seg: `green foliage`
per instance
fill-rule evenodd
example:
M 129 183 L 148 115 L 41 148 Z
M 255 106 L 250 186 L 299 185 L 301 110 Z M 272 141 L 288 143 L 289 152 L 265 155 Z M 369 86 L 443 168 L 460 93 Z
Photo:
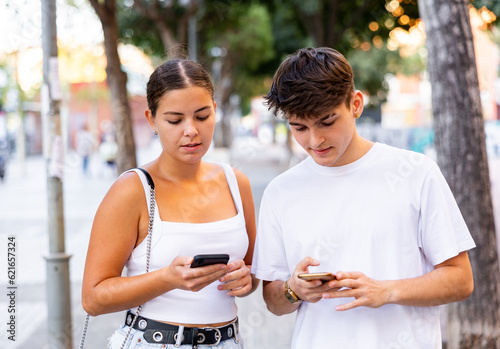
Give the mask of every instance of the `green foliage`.
M 399 56 L 397 58 L 397 70 L 391 67 L 391 62 L 389 62 L 388 71 L 394 73 L 398 72 L 407 75 L 416 75 L 422 73 L 426 68 L 426 63 L 425 59 L 423 59 L 422 55 L 417 52 L 403 58 Z M 422 50 L 426 50 L 425 48 L 421 48 Z
M 500 2 L 497 0 L 472 0 L 471 3 L 475 8 L 480 9 L 483 7 L 485 7 L 491 11 L 498 17 L 500 16 Z M 498 19 L 497 19 L 495 24 L 498 25 Z
M 357 88 L 369 93 L 371 97 L 371 103 L 376 104 L 386 99 L 388 87 L 384 81 L 386 74 L 395 68 L 402 69 L 410 74 L 423 67 L 422 64 L 405 65 L 398 52 L 390 51 L 384 46 L 391 30 L 398 27 L 408 30 L 419 16 L 416 0 L 402 0 L 397 11 L 389 12 L 385 5 L 391 1 L 359 0 L 347 1 L 311 0 L 307 1 L 299 0 L 274 0 L 265 2 L 273 20 L 273 34 L 275 38 L 275 43 L 274 47 L 277 59 L 272 61 L 270 65 L 261 65 L 261 70 L 272 74 L 286 55 L 291 54 L 301 47 L 314 46 L 328 46 L 336 49 L 345 55 L 351 63 L 355 72 L 355 83 Z M 375 48 L 373 42 L 375 37 L 384 44 L 382 48 Z M 377 29 L 373 30 L 369 27 L 372 22 L 377 22 Z M 369 46 L 368 52 L 360 49 L 363 43 Z M 406 21 L 398 19 L 404 15 L 408 16 Z
M 264 2 L 271 18 L 272 34 L 274 38 L 273 47 L 275 54 L 273 59 L 261 63 L 258 70 L 260 72 L 272 76 L 279 65 L 285 58 L 288 55 L 303 47 L 314 46 L 313 40 L 308 35 L 300 20 L 298 20 L 296 10 L 288 4 L 290 0 L 276 0 Z
M 264 64 L 268 63 L 275 55 L 270 14 L 266 8 L 256 2 L 236 1 L 226 5 L 222 2 L 214 2 L 206 7 L 203 18 L 199 23 L 208 29 L 202 33 L 200 39 L 204 47 L 203 52 L 209 53 L 212 48 L 225 48 L 226 55 L 221 59 L 233 62 L 233 92 L 241 97 L 243 108 L 246 112 L 250 103 L 250 99 L 256 95 L 261 95 L 267 93 L 264 81 L 269 78 L 269 73 L 263 73 L 259 68 Z M 208 56 L 204 60 L 211 60 L 216 58 Z
M 396 26 L 408 30 L 419 17 L 417 0 L 401 0 L 394 11 L 392 0 L 354 0 L 350 1 L 312 0 L 216 0 L 200 2 L 200 9 L 197 14 L 198 22 L 198 45 L 199 59 L 209 70 L 214 59 L 209 53 L 213 47 L 226 48 L 227 56 L 223 58 L 234 60 L 233 75 L 234 92 L 240 95 L 244 106 L 248 106 L 251 96 L 266 94 L 269 87 L 269 81 L 282 60 L 288 55 L 303 47 L 328 45 L 342 52 L 351 63 L 355 72 L 355 83 L 357 88 L 368 92 L 371 96 L 371 103 L 375 104 L 384 101 L 387 95 L 387 84 L 383 81 L 387 73 L 417 74 L 425 70 L 425 63 L 418 53 L 402 59 L 397 51 L 390 51 L 385 47 L 390 33 Z M 142 17 L 136 9 L 126 5 L 123 0 L 119 2 L 119 24 L 123 41 L 140 47 L 148 54 L 164 59 L 164 50 L 157 31 L 152 22 Z M 159 1 L 158 11 L 174 34 L 178 35 L 179 19 L 185 10 L 176 0 Z M 471 2 L 477 9 L 485 6 L 499 16 L 500 12 L 500 2 L 495 0 L 476 0 Z M 151 0 L 143 0 L 147 5 Z M 170 7 L 166 8 L 167 1 Z
M 476 0 L 471 2 L 472 5 L 479 10 L 480 10 L 484 7 L 491 11 L 497 17 L 496 20 L 488 24 L 486 29 L 490 39 L 498 45 L 500 45 L 500 19 L 499 21 L 500 13 L 500 2 L 496 0 Z
M 350 63 L 353 69 L 355 86 L 356 88 L 368 93 L 370 96 L 370 105 L 377 105 L 386 100 L 388 89 L 388 85 L 383 83 L 388 70 L 385 68 L 380 70 L 380 67 L 387 67 L 388 63 L 388 57 L 391 56 L 393 60 L 398 58 L 399 55 L 386 49 L 379 49 L 373 48 L 368 52 L 360 50 L 353 50 L 346 57 Z
M 264 79 L 269 77 L 269 69 L 266 74 L 262 74 L 259 67 L 274 58 L 273 39 L 270 14 L 265 7 L 254 1 L 216 0 L 218 1 L 204 1 L 197 14 L 198 22 L 198 60 L 209 69 L 214 58 L 210 54 L 213 47 L 224 48 L 227 56 L 222 59 L 230 59 L 236 62 L 234 69 L 234 93 L 239 94 L 244 104 L 249 103 L 250 98 L 264 90 Z M 124 1 L 120 1 L 118 16 L 122 41 L 140 47 L 145 53 L 158 59 L 165 59 L 165 51 L 158 32 L 153 23 L 141 15 L 136 8 L 126 5 Z M 185 8 L 174 1 L 172 6 L 168 8 L 159 6 L 157 10 L 175 36 L 179 36 L 179 27 L 178 18 L 184 14 Z M 149 1 L 143 0 L 144 5 L 149 5 Z
M 120 35 L 122 42 L 126 44 L 131 44 L 142 49 L 147 55 L 151 56 L 164 57 L 164 49 L 159 34 L 152 21 L 147 19 L 131 6 L 127 6 L 124 1 L 117 1 L 117 18 Z
M 6 100 L 6 96 L 8 87 L 8 83 L 9 75 L 7 67 L 5 63 L 1 61 L 0 62 L 0 75 L 1 75 L 0 79 L 4 79 L 7 81 L 3 81 L 1 82 L 5 82 L 5 86 L 0 86 L 0 111 L 2 111 Z
M 269 15 L 265 8 L 258 4 L 252 4 L 248 5 L 236 3 L 228 8 L 227 14 L 229 23 L 225 22 L 224 26 L 217 26 L 209 31 L 208 40 L 208 50 L 212 47 L 223 47 L 227 49 L 229 55 L 233 55 L 237 60 L 240 67 L 251 71 L 256 69 L 260 63 L 271 59 L 274 55 L 272 47 L 273 39 L 271 29 L 271 23 Z
M 356 42 L 371 41 L 374 36 L 380 36 L 385 40 L 391 30 L 397 26 L 408 29 L 415 19 L 419 17 L 417 4 L 415 0 L 403 0 L 399 2 L 398 11 L 388 12 L 390 0 L 385 1 L 365 0 L 342 1 L 320 0 L 305 1 L 301 0 L 274 0 L 269 8 L 274 14 L 287 8 L 294 13 L 295 21 L 299 20 L 301 27 L 309 37 L 313 39 L 313 46 L 328 46 L 336 49 L 345 54 L 349 51 L 356 48 L 351 43 Z M 369 29 L 369 24 L 376 21 L 380 27 L 374 31 Z M 408 15 L 408 22 L 399 21 L 400 16 Z
M 256 96 L 262 96 L 267 94 L 269 90 L 270 86 L 270 77 L 266 75 L 258 74 L 259 75 L 243 70 L 238 74 L 238 75 L 235 81 L 235 92 L 242 97 L 241 100 L 241 105 L 242 115 L 246 115 L 249 114 L 250 110 L 251 99 Z
M 36 94 L 40 89 L 36 87 L 31 87 L 29 90 L 25 91 L 22 89 L 15 76 L 15 68 L 12 64 L 8 62 L 9 60 L 7 56 L 4 57 L 0 59 L 0 73 L 2 76 L 2 81 L 5 85 L 0 87 L 0 111 L 4 110 L 4 108 L 8 108 L 10 107 L 6 105 L 7 101 L 7 95 L 13 91 L 16 91 L 18 100 L 22 103 L 31 100 Z M 6 111 L 8 112 L 15 111 L 11 109 Z M 13 106 L 11 102 L 10 109 Z M 19 109 L 20 105 L 17 106 Z
M 386 101 L 388 90 L 388 86 L 385 80 L 387 74 L 393 74 L 416 75 L 420 74 L 425 70 L 426 64 L 419 53 L 415 53 L 402 59 L 398 51 L 391 51 L 384 47 L 380 49 L 374 48 L 367 52 L 360 50 L 351 51 L 347 57 L 353 69 L 354 75 L 354 80 L 356 88 L 367 92 L 370 96 L 370 105 L 375 106 Z

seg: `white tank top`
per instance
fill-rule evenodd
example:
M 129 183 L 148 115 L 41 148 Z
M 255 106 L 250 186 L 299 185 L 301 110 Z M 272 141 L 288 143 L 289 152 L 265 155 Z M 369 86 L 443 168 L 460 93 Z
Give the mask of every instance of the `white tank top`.
M 217 254 L 226 253 L 230 255 L 230 262 L 245 257 L 249 243 L 246 228 L 241 197 L 235 174 L 230 165 L 220 164 L 224 171 L 237 211 L 237 215 L 224 220 L 206 223 L 188 223 L 161 221 L 156 201 L 155 208 L 150 266 L 151 272 L 169 265 L 176 256 L 193 256 L 197 254 Z M 227 291 L 220 291 L 216 288 L 220 282 L 216 281 L 197 292 L 176 289 L 168 292 L 144 304 L 141 312 L 141 316 L 160 321 L 192 324 L 213 323 L 229 321 L 235 318 L 237 314 L 237 308 L 234 297 L 228 296 Z M 132 276 L 144 274 L 146 269 L 146 248 L 147 242 L 145 238 L 133 251 L 126 265 L 126 276 Z M 145 176 L 140 170 L 134 169 L 141 179 L 145 192 L 148 208 L 150 201 L 150 189 Z

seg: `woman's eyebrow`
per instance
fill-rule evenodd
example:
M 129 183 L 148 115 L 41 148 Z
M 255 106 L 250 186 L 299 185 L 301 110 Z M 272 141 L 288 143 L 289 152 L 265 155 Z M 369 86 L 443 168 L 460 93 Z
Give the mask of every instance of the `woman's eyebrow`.
M 171 115 L 180 116 L 184 115 L 184 113 L 172 111 L 166 111 L 162 114 L 165 115 Z M 196 110 L 194 113 L 198 113 L 198 112 L 211 108 L 211 106 L 205 106 Z
M 195 113 L 197 113 L 204 110 L 209 109 L 212 107 L 208 105 L 208 106 L 201 107 L 201 108 L 195 111 Z

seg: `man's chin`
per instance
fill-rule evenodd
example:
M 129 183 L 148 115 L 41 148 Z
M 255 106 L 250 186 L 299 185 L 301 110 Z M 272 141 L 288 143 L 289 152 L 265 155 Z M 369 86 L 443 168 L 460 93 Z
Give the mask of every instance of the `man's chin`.
M 328 167 L 336 167 L 341 166 L 339 157 L 332 156 L 332 153 L 328 156 L 318 156 L 315 154 L 309 154 L 316 163 L 321 166 Z

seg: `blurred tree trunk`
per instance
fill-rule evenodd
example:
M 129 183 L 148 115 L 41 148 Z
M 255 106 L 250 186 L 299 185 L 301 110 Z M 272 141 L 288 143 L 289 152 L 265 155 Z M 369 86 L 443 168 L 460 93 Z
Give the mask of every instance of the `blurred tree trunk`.
M 106 73 L 111 95 L 111 103 L 117 144 L 118 150 L 116 160 L 117 169 L 119 174 L 131 168 L 136 167 L 136 159 L 130 107 L 128 101 L 127 88 L 126 90 L 127 75 L 121 69 L 121 63 L 118 52 L 118 46 L 119 32 L 116 17 L 116 0 L 89 0 L 100 20 L 103 28 L 105 50 L 107 61 Z
M 226 48 L 227 55 L 222 58 L 220 77 L 219 81 L 216 81 L 216 93 L 219 97 L 218 106 L 220 109 L 222 115 L 220 124 L 221 128 L 220 137 L 215 137 L 214 140 L 215 146 L 222 147 L 230 147 L 232 143 L 232 131 L 231 127 L 232 117 L 235 111 L 230 99 L 234 91 L 234 81 L 235 59 L 229 50 Z
M 500 277 L 487 155 L 485 145 L 484 125 L 471 27 L 468 9 L 468 0 L 423 0 L 418 2 L 427 35 L 426 42 L 428 50 L 428 67 L 432 88 L 432 104 L 438 162 L 455 196 L 464 217 L 477 245 L 469 254 L 474 274 L 475 288 L 473 295 L 466 301 L 448 305 L 448 349 L 500 348 L 500 298 L 499 291 Z

